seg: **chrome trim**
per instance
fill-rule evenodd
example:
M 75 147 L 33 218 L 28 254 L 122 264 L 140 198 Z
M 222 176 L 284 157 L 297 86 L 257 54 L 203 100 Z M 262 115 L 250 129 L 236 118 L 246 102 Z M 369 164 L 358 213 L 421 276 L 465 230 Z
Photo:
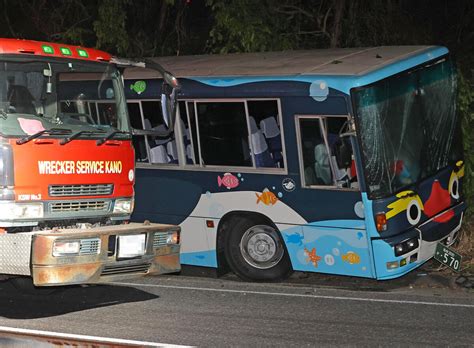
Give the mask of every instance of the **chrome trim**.
M 167 246 L 168 232 L 155 232 L 153 238 L 153 247 L 154 249 L 158 248 L 162 246 Z
M 147 274 L 151 266 L 151 263 L 143 263 L 141 264 L 118 264 L 108 265 L 104 266 L 104 267 L 101 273 L 101 276 L 105 276 L 121 274 L 138 273 Z
M 83 200 L 79 201 L 71 201 L 49 202 L 48 205 L 48 210 L 51 214 L 67 212 L 105 212 L 109 211 L 110 205 L 110 201 L 100 200 Z
M 49 196 L 54 197 L 84 196 L 89 196 L 112 195 L 114 188 L 114 184 L 78 184 L 76 185 L 49 185 L 48 192 L 49 190 Z
M 91 238 L 87 239 L 81 239 L 80 242 L 80 248 L 79 255 L 95 255 L 100 253 L 101 243 L 101 242 L 100 238 Z

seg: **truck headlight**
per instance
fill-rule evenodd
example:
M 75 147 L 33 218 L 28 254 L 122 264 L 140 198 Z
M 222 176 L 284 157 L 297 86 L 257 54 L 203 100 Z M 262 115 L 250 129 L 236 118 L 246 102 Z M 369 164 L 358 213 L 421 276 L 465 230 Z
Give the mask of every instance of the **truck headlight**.
M 36 219 L 44 217 L 43 203 L 39 202 L 33 203 L 26 203 L 6 202 L 2 202 L 0 205 L 0 220 L 30 219 Z
M 166 242 L 168 244 L 179 244 L 180 240 L 180 236 L 179 231 L 171 231 L 173 232 L 168 232 L 168 234 Z
M 53 245 L 53 256 L 57 257 L 60 256 L 65 256 L 78 255 L 80 250 L 80 241 L 55 241 Z
M 129 198 L 125 199 L 117 199 L 114 206 L 113 213 L 116 214 L 131 214 L 133 210 L 134 206 L 134 199 L 132 198 Z

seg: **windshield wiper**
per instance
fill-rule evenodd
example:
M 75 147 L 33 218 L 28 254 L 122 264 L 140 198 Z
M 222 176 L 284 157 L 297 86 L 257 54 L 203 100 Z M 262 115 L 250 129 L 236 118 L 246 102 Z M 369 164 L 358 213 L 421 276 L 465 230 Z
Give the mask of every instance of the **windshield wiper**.
M 16 144 L 20 145 L 24 144 L 41 136 L 46 134 L 49 135 L 63 135 L 70 134 L 72 131 L 69 129 L 55 128 L 51 128 L 53 129 L 46 129 L 33 134 L 22 138 L 17 140 Z
M 109 140 L 114 138 L 116 135 L 121 134 L 131 135 L 131 133 L 127 131 L 113 131 L 104 138 L 102 139 L 97 140 L 96 144 L 99 146 L 103 144 Z
M 102 134 L 106 132 L 102 130 L 97 130 L 99 131 L 79 131 L 75 133 L 70 136 L 65 138 L 60 141 L 60 145 L 64 145 L 81 136 L 86 134 L 89 135 L 98 134 Z

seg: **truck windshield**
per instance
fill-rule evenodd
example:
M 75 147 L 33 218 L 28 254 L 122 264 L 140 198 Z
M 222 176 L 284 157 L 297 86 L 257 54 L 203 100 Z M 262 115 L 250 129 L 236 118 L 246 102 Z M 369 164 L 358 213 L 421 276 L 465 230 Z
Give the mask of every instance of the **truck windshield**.
M 34 60 L 22 58 L 5 56 L 0 59 L 0 133 L 4 136 L 30 136 L 39 132 L 52 129 L 65 129 L 81 137 L 102 138 L 109 133 L 116 132 L 114 138 L 121 138 L 128 137 L 129 125 L 127 119 L 126 106 L 121 78 L 116 68 L 111 64 L 80 61 L 76 59 L 33 58 Z M 43 132 L 49 136 L 62 136 L 57 132 Z
M 451 61 L 443 57 L 443 59 L 408 72 L 397 75 L 356 90 L 352 93 L 360 138 L 368 190 L 370 198 L 379 198 L 391 195 L 434 174 L 441 169 L 462 158 L 461 134 L 456 109 L 456 93 L 457 89 L 455 69 Z

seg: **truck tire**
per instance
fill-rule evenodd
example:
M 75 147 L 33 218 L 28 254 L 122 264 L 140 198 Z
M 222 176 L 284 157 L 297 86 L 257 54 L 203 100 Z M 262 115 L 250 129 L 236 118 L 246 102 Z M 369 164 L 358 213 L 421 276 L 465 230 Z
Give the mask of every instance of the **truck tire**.
M 225 239 L 225 256 L 228 263 L 233 272 L 237 274 L 241 279 L 252 281 L 277 281 L 287 278 L 292 271 L 291 263 L 286 249 L 279 232 L 275 227 L 261 221 L 246 218 L 234 219 L 231 229 Z

